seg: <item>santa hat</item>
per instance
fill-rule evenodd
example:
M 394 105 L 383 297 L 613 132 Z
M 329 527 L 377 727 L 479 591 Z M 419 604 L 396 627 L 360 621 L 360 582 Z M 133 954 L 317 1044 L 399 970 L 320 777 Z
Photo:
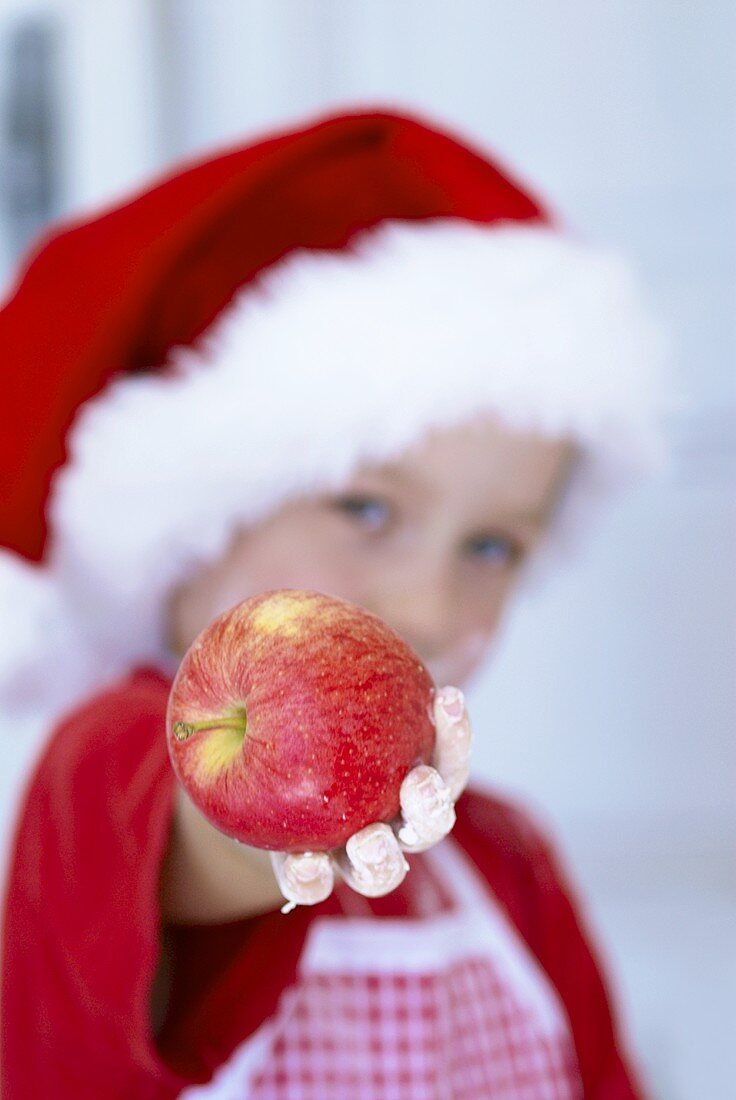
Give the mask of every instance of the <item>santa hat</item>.
M 582 456 L 559 518 L 559 531 L 589 502 L 663 462 L 662 415 L 672 403 L 662 381 L 660 343 L 625 264 L 578 241 L 485 153 L 419 119 L 382 110 L 335 115 L 186 166 L 123 203 L 88 220 L 63 224 L 38 241 L 0 315 L 2 389 L 0 611 L 6 626 L 0 648 L 0 707 L 13 708 L 29 703 L 60 707 L 142 661 L 171 666 L 163 616 L 166 597 L 180 580 L 224 551 L 237 527 L 266 513 L 292 494 L 342 483 L 359 461 L 395 456 L 429 429 L 493 412 L 510 425 L 574 438 Z

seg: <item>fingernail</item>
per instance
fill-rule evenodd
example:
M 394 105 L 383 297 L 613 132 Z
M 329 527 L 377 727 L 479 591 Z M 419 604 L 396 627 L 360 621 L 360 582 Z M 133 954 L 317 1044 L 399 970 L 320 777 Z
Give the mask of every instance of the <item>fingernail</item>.
M 449 789 L 446 788 L 438 789 L 434 786 L 428 790 L 422 792 L 422 799 L 424 808 L 430 815 L 443 812 L 450 800 L 449 795 Z
M 360 854 L 362 859 L 367 863 L 380 863 L 387 859 L 389 853 L 387 848 L 385 838 L 379 834 L 371 837 L 363 842 L 360 846 Z
M 292 863 L 292 872 L 297 879 L 305 884 L 311 882 L 320 877 L 322 869 L 322 861 L 318 856 L 314 856 L 310 854 L 306 854 L 299 859 L 295 859 Z
M 442 691 L 440 697 L 440 704 L 445 715 L 453 720 L 457 720 L 462 716 L 464 708 L 464 696 L 461 690 L 453 686 Z

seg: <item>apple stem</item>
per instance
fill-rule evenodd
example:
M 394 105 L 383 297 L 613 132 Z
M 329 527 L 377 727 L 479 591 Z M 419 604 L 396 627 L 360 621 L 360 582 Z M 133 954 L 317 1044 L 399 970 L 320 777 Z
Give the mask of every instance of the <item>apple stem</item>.
M 247 715 L 244 707 L 238 714 L 229 718 L 208 720 L 197 723 L 178 721 L 174 724 L 173 733 L 177 740 L 182 741 L 188 739 L 196 732 L 204 730 L 223 729 L 233 730 L 245 733 L 247 725 Z

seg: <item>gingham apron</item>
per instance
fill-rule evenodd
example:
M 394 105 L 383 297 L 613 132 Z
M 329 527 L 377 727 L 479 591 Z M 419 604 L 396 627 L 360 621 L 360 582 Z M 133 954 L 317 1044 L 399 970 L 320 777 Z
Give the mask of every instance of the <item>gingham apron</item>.
M 476 870 L 453 840 L 449 838 L 422 857 L 453 899 L 452 908 L 428 916 L 395 918 L 350 916 L 317 918 L 311 926 L 299 965 L 297 982 L 282 994 L 276 1013 L 235 1050 L 207 1084 L 187 1087 L 179 1100 L 458 1100 L 580 1100 L 582 1091 L 571 1034 L 558 995 L 512 924 L 488 893 Z

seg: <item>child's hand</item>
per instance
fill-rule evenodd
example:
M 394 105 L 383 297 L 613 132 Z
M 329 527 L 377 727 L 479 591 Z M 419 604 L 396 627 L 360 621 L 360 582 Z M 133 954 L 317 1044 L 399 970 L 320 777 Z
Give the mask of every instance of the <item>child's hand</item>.
M 404 779 L 400 794 L 401 817 L 391 825 L 380 823 L 370 824 L 349 838 L 344 848 L 335 851 L 294 854 L 271 853 L 272 864 L 280 889 L 288 902 L 285 911 L 297 904 L 314 904 L 327 898 L 333 890 L 335 867 L 353 889 L 366 896 L 383 896 L 399 886 L 409 868 L 403 852 L 420 852 L 432 846 L 449 833 L 455 822 L 454 804 L 468 780 L 468 761 L 472 731 L 462 691 L 446 685 L 435 695 L 434 714 L 437 734 L 432 766 L 421 765 L 411 770 Z

